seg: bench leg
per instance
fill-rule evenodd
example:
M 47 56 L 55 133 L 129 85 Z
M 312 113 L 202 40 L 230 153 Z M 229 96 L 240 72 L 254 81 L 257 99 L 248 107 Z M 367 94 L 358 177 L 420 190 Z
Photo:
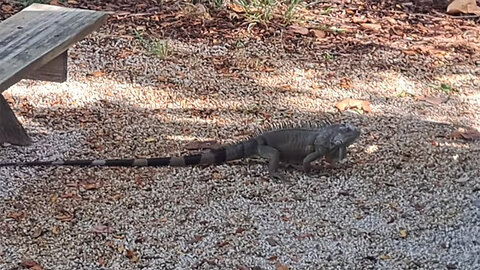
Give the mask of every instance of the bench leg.
M 7 143 L 24 146 L 32 143 L 32 141 L 29 137 L 11 109 L 9 105 L 1 93 L 0 96 L 0 144 Z

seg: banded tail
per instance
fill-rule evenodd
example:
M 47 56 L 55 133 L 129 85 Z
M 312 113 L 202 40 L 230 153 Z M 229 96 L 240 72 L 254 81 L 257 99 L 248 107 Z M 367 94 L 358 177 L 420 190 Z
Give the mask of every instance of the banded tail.
M 219 164 L 248 157 L 257 153 L 258 139 L 254 138 L 249 140 L 226 146 L 194 155 L 171 157 L 164 157 L 141 159 L 111 159 L 69 160 L 47 161 L 18 162 L 6 163 L 0 163 L 0 167 L 15 166 L 98 166 L 121 167 L 135 167 L 139 166 L 146 167 L 177 166 L 204 165 Z

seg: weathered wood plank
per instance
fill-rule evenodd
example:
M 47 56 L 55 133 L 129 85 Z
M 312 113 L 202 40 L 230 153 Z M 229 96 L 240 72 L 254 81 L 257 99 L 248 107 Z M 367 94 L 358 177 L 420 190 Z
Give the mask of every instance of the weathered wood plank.
M 4 21 L 0 23 L 0 93 L 12 85 L 24 78 L 30 73 L 44 65 L 65 51 L 72 45 L 80 40 L 101 26 L 107 17 L 107 13 L 87 10 L 67 8 L 55 6 L 39 4 L 33 4 Z
M 43 66 L 38 69 L 33 71 L 26 75 L 26 79 L 40 80 L 44 81 L 57 82 L 65 82 L 67 78 L 67 68 L 68 54 L 68 50 L 67 50 Z
M 9 105 L 1 93 L 0 94 L 0 143 L 4 143 L 6 142 L 11 144 L 20 145 L 27 145 L 31 144 L 31 140 L 26 133 L 24 129 L 14 114 Z

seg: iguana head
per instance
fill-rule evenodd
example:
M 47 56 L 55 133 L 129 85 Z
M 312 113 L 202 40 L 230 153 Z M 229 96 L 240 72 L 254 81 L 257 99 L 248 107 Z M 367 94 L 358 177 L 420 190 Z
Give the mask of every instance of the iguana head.
M 345 147 L 345 148 L 352 144 L 360 135 L 361 132 L 360 129 L 352 125 L 347 123 L 348 124 L 342 124 L 332 125 L 332 130 L 330 131 L 331 137 L 330 136 L 331 149 L 341 147 Z
M 347 153 L 347 147 L 353 143 L 357 139 L 361 133 L 359 129 L 354 126 L 350 124 L 336 124 L 330 126 L 327 133 L 322 135 L 323 138 L 317 138 L 317 142 L 323 141 L 322 147 L 327 148 L 327 152 L 325 155 L 326 160 L 330 163 L 333 164 L 345 158 Z

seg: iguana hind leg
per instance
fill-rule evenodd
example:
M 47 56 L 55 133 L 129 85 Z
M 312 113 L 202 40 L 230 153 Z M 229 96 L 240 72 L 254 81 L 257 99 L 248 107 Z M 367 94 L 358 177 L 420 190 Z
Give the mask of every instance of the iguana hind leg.
M 312 162 L 322 157 L 325 153 L 325 151 L 324 150 L 319 148 L 320 149 L 316 149 L 315 152 L 311 153 L 304 158 L 303 163 L 303 170 L 306 172 L 304 173 L 308 173 L 310 172 L 312 167 L 311 162 Z
M 258 146 L 258 155 L 269 160 L 269 164 L 268 169 L 270 175 L 274 177 L 279 177 L 277 170 L 279 166 L 280 158 L 280 152 L 276 149 L 270 146 L 265 145 L 262 145 Z

